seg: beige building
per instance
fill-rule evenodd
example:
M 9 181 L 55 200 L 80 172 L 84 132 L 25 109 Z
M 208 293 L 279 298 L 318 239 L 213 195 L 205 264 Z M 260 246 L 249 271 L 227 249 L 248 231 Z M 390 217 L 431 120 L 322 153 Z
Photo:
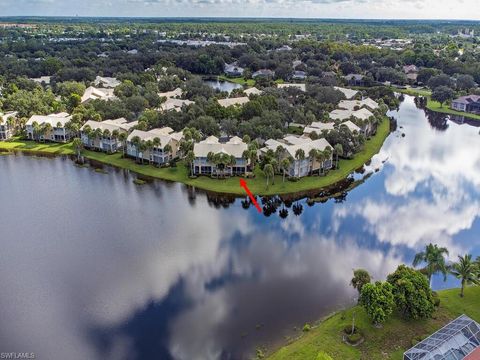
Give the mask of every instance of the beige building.
M 226 108 L 230 106 L 241 106 L 249 102 L 250 101 L 248 97 L 237 97 L 235 98 L 231 98 L 221 99 L 217 100 L 220 105 L 221 106 L 225 108 Z
M 153 129 L 149 131 L 133 130 L 127 138 L 127 154 L 133 158 L 145 160 L 153 164 L 162 165 L 166 164 L 179 156 L 179 152 L 180 142 L 183 138 L 183 132 L 174 132 L 174 130 L 168 127 L 166 127 L 159 129 Z M 171 148 L 164 149 L 167 145 Z
M 81 98 L 81 103 L 83 104 L 93 100 L 102 100 L 107 101 L 115 98 L 114 91 L 114 89 L 108 88 L 98 88 L 91 86 L 85 90 L 85 91 L 82 97 Z
M 0 114 L 0 141 L 2 141 L 7 140 L 13 136 L 15 128 L 15 125 L 10 124 L 9 118 L 10 119 L 16 120 L 17 112 L 9 112 L 5 114 Z
M 161 104 L 160 109 L 162 111 L 171 111 L 169 110 L 177 111 L 181 111 L 182 107 L 184 106 L 188 106 L 194 104 L 194 102 L 189 100 L 180 99 L 172 98 L 168 98 L 165 102 Z
M 310 157 L 310 153 L 312 149 L 319 151 L 325 151 L 328 147 L 333 151 L 333 147 L 324 138 L 313 140 L 307 137 L 302 137 L 291 135 L 289 135 L 280 140 L 269 139 L 265 143 L 265 147 L 260 150 L 260 154 L 265 154 L 270 150 L 275 152 L 280 145 L 284 150 L 280 160 L 286 157 L 293 159 L 287 172 L 290 177 L 302 177 L 307 176 L 316 172 L 322 172 L 331 168 L 333 164 L 332 157 L 321 162 L 314 158 Z M 302 150 L 304 154 L 304 158 L 297 158 L 297 150 Z
M 249 147 L 241 139 L 235 136 L 225 143 L 221 143 L 218 138 L 214 136 L 211 136 L 206 139 L 194 145 L 194 149 L 195 159 L 193 165 L 193 173 L 197 175 L 240 175 L 246 173 L 249 164 L 249 160 L 243 158 L 243 153 Z M 210 153 L 214 155 L 223 154 L 226 160 L 232 157 L 236 160 L 232 163 L 227 162 L 226 164 L 213 162 L 209 157 Z
M 102 122 L 99 122 L 91 120 L 87 121 L 80 129 L 80 134 L 82 142 L 86 148 L 98 150 L 110 153 L 113 153 L 122 148 L 123 145 L 119 139 L 115 134 L 128 133 L 132 127 L 138 124 L 138 122 L 134 122 L 128 123 L 126 119 L 122 118 L 112 120 L 106 120 Z
M 66 124 L 71 120 L 71 116 L 67 113 L 56 113 L 58 114 L 42 115 L 34 115 L 26 122 L 26 131 L 28 139 L 39 141 L 66 142 L 70 140 L 73 134 L 66 128 Z

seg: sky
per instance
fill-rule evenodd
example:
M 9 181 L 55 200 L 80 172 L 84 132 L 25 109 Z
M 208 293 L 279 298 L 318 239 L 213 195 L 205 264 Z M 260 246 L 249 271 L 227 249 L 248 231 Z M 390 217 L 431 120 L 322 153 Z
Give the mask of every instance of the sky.
M 66 0 L 0 0 L 0 16 L 116 16 L 139 17 L 270 17 L 333 18 L 370 19 L 453 19 L 480 20 L 480 9 L 479 0 L 82 0 L 78 1 Z

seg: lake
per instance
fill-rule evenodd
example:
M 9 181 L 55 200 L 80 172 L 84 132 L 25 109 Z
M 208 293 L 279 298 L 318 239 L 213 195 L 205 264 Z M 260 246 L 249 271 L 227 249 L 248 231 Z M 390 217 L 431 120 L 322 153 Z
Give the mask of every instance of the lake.
M 243 87 L 242 85 L 226 81 L 212 80 L 203 80 L 204 84 L 205 84 L 211 87 L 211 88 L 230 93 L 235 89 L 242 89 Z
M 0 156 L 0 285 L 0 350 L 11 352 L 34 352 L 37 359 L 249 359 L 257 347 L 270 349 L 283 343 L 287 337 L 298 335 L 303 325 L 354 303 L 356 293 L 349 285 L 353 268 L 365 268 L 377 279 L 382 279 L 400 263 L 411 263 L 415 253 L 431 242 L 448 247 L 452 259 L 463 253 L 480 254 L 480 122 L 458 124 L 439 115 L 427 115 L 416 107 L 412 97 L 406 97 L 399 110 L 391 113 L 399 124 L 366 170 L 375 172 L 370 178 L 344 196 L 311 206 L 303 199 L 295 203 L 300 216 L 284 205 L 268 217 L 258 214 L 254 208 L 244 209 L 240 200 L 226 199 L 196 191 L 183 185 L 158 181 L 142 186 L 133 185 L 134 176 L 126 171 L 107 168 L 107 175 L 76 166 L 69 158 L 46 158 L 22 156 Z M 435 277 L 433 285 L 437 289 L 459 285 L 455 279 Z M 289 215 L 284 219 L 278 215 L 283 206 Z

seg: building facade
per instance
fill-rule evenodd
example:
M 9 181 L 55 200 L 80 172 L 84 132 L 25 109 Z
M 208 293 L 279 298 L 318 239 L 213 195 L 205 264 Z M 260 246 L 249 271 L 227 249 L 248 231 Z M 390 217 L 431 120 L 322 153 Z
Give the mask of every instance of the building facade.
M 123 133 L 127 134 L 131 127 L 133 127 L 138 122 L 129 123 L 123 118 L 113 120 L 107 120 L 100 122 L 89 120 L 80 128 L 80 137 L 84 146 L 85 147 L 91 149 L 109 153 L 113 153 L 121 149 L 123 145 L 118 136 Z
M 128 137 L 126 151 L 127 155 L 138 160 L 146 161 L 152 164 L 161 165 L 166 165 L 171 161 L 179 157 L 180 151 L 179 152 L 180 142 L 183 137 L 183 132 L 175 132 L 169 127 L 158 129 L 153 129 L 149 131 L 133 130 Z
M 480 114 L 480 95 L 470 95 L 468 96 L 464 96 L 456 99 L 452 101 L 451 106 L 452 109 L 458 111 L 471 113 L 476 114 Z
M 217 137 L 211 136 L 205 140 L 194 145 L 194 150 L 195 158 L 192 167 L 192 174 L 199 175 L 223 176 L 244 175 L 248 170 L 249 160 L 243 158 L 243 153 L 249 147 L 240 138 L 234 137 L 225 143 L 221 143 Z M 212 159 L 212 155 L 217 158 Z
M 15 128 L 15 126 L 10 124 L 9 118 L 10 119 L 15 119 L 17 115 L 17 112 L 11 112 L 4 114 L 0 114 L 0 141 L 8 140 L 9 139 L 13 136 Z
M 56 113 L 58 114 L 42 115 L 34 115 L 26 122 L 26 128 L 27 138 L 31 140 L 38 141 L 67 142 L 71 139 L 73 135 L 66 125 L 71 119 L 71 116 L 67 113 Z

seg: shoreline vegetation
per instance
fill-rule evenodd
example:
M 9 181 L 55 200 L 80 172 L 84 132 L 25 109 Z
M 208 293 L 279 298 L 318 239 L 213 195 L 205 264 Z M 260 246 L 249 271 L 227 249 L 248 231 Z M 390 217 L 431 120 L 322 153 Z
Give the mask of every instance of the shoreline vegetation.
M 426 97 L 427 99 L 427 103 L 426 108 L 432 111 L 449 115 L 463 116 L 467 118 L 475 120 L 480 121 L 480 115 L 472 114 L 470 113 L 453 110 L 447 105 L 442 105 L 438 102 L 431 99 L 431 90 L 411 88 L 405 89 L 400 89 L 392 88 L 392 90 L 408 95 Z
M 277 195 L 284 195 L 298 193 L 325 188 L 341 181 L 348 177 L 351 173 L 360 168 L 379 152 L 384 142 L 390 133 L 390 120 L 384 119 L 378 126 L 377 133 L 366 142 L 363 150 L 356 154 L 353 159 L 340 159 L 338 169 L 331 170 L 326 176 L 309 176 L 296 181 L 282 181 L 282 175 L 275 175 L 274 184 L 266 185 L 266 179 L 263 173 L 259 168 L 255 168 L 255 177 L 247 180 L 250 190 L 256 195 L 262 196 Z M 87 150 L 82 150 L 82 155 L 87 159 L 119 168 L 128 170 L 140 175 L 158 179 L 183 183 L 203 190 L 235 195 L 245 195 L 244 191 L 239 185 L 239 177 L 233 177 L 225 179 L 214 179 L 204 176 L 190 178 L 184 161 L 177 161 L 176 166 L 161 168 L 146 164 L 138 164 L 132 159 L 122 157 L 122 153 L 109 154 Z M 72 143 L 63 144 L 53 143 L 38 143 L 30 141 L 14 140 L 10 141 L 0 142 L 0 153 L 12 153 L 18 151 L 34 155 L 74 155 L 75 153 Z
M 343 311 L 339 311 L 325 318 L 312 326 L 298 338 L 294 339 L 267 357 L 268 360 L 293 360 L 316 359 L 318 354 L 323 352 L 329 355 L 332 359 L 353 360 L 361 359 L 378 360 L 388 359 L 393 360 L 402 360 L 404 352 L 460 315 L 465 314 L 480 323 L 480 287 L 474 286 L 465 288 L 465 297 L 460 297 L 458 288 L 438 291 L 440 305 L 432 318 L 421 320 L 406 320 L 396 313 L 380 328 L 373 325 L 363 307 L 358 305 Z M 355 314 L 355 324 L 362 330 L 365 341 L 357 346 L 348 345 L 342 341 L 342 333 L 344 328 L 351 326 L 353 314 Z

